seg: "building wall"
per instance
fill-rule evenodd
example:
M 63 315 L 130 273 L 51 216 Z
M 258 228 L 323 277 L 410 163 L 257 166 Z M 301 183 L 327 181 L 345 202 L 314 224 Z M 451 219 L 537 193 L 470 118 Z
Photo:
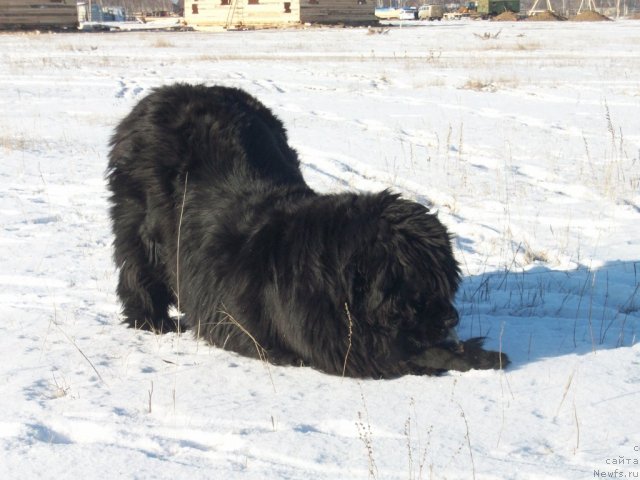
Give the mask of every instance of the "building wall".
M 0 28 L 29 27 L 47 26 L 48 27 L 76 27 L 78 23 L 78 17 L 76 4 L 76 0 L 0 0 Z
M 308 22 L 312 23 L 316 22 L 323 23 L 366 23 L 375 21 L 375 0 L 299 0 L 301 3 L 301 21 L 304 23 Z
M 235 10 L 233 6 L 234 0 L 185 0 L 185 10 L 184 14 L 187 24 L 197 26 L 271 26 L 304 23 L 365 23 L 374 21 L 375 0 L 292 0 L 288 1 L 280 0 L 235 0 Z
M 185 9 L 184 16 L 187 24 L 198 26 L 228 26 L 233 27 L 241 25 L 276 25 L 296 23 L 300 23 L 300 15 L 299 0 L 283 1 L 285 0 L 237 0 L 233 6 L 234 0 L 185 0 Z

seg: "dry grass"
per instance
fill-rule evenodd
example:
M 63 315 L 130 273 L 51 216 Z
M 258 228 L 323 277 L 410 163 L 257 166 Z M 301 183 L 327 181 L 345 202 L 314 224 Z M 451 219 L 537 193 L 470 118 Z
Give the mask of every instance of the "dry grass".
M 405 423 L 404 430 L 408 454 L 408 460 L 409 480 L 423 480 L 424 472 L 430 445 L 431 433 L 434 425 L 430 425 L 427 431 L 427 443 L 423 447 L 420 434 L 420 427 L 417 418 L 417 412 L 415 406 L 415 401 L 413 397 L 410 400 L 410 413 Z M 414 451 L 418 455 L 414 460 Z M 434 465 L 430 465 L 431 474 Z
M 225 320 L 220 321 L 219 325 L 228 322 L 236 327 L 253 342 L 256 350 L 257 356 L 264 365 L 268 373 L 270 381 L 275 393 L 276 390 L 266 350 L 248 330 L 229 313 L 228 313 L 223 304 L 222 310 L 218 312 L 225 316 Z M 223 344 L 222 348 L 224 348 Z
M 171 48 L 175 47 L 175 44 L 164 38 L 160 37 L 157 37 L 152 43 L 151 41 L 151 46 L 154 48 Z
M 522 256 L 524 265 L 529 265 L 536 262 L 547 263 L 549 260 L 549 255 L 547 252 L 539 250 L 534 250 L 526 240 L 522 244 L 523 255 Z
M 628 153 L 628 148 L 622 127 L 617 125 L 606 99 L 603 104 L 604 124 L 606 132 L 602 134 L 607 140 L 604 150 L 600 152 L 594 152 L 587 139 L 583 134 L 583 140 L 585 151 L 585 163 L 588 168 L 583 170 L 585 183 L 591 186 L 603 196 L 618 203 L 634 205 L 632 199 L 640 188 L 640 164 L 637 159 Z
M 98 46 L 86 44 L 86 43 L 81 44 L 65 43 L 61 43 L 56 48 L 61 51 L 72 52 L 87 52 L 96 51 L 98 48 Z
M 372 439 L 372 433 L 368 410 L 365 399 L 364 394 L 361 389 L 361 398 L 364 414 L 361 410 L 357 412 L 358 420 L 356 421 L 356 425 L 360 439 L 365 447 L 367 453 L 368 471 L 369 478 L 374 480 L 378 478 L 378 469 L 374 457 L 374 453 Z
M 70 384 L 69 386 L 64 376 L 59 380 L 53 372 L 53 383 L 51 384 L 52 390 L 52 398 L 56 399 L 64 397 L 68 394 L 71 389 Z
M 344 305 L 346 314 L 348 321 L 348 344 L 347 349 L 344 360 L 342 373 L 342 377 L 346 376 L 345 375 L 348 359 L 351 349 L 352 345 L 353 325 L 352 319 L 349 308 L 346 301 Z
M 543 49 L 541 43 L 534 41 L 529 41 L 527 42 L 517 42 L 515 46 L 512 48 L 518 51 L 530 51 Z
M 481 79 L 473 78 L 468 79 L 459 89 L 483 92 L 494 93 L 502 89 L 516 89 L 520 84 L 519 80 L 515 77 L 498 77 L 496 78 Z
M 472 476 L 473 480 L 475 480 L 476 476 L 475 462 L 473 457 L 473 453 L 471 445 L 469 426 L 466 415 L 462 407 L 459 403 L 458 405 L 461 411 L 461 415 L 464 421 L 465 427 L 465 438 L 469 453 L 472 469 Z
M 492 93 L 498 91 L 497 87 L 493 81 L 489 80 L 470 79 L 460 88 L 466 90 L 471 90 L 479 92 L 488 92 Z

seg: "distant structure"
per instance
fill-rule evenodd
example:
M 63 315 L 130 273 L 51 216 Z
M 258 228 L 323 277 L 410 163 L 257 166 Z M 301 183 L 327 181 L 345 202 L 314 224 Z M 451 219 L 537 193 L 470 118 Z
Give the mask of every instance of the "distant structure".
M 291 0 L 287 1 L 277 0 L 185 0 L 184 17 L 187 24 L 194 26 L 219 26 L 231 29 L 247 27 L 264 27 L 310 23 L 318 23 L 371 24 L 377 22 L 374 15 L 375 7 L 375 0 Z
M 578 14 L 585 10 L 598 11 L 596 4 L 594 0 L 581 0 L 580 5 L 578 9 Z
M 546 11 L 553 12 L 554 10 L 551 4 L 550 0 L 546 0 L 546 4 L 544 9 L 539 9 L 538 6 L 540 0 L 535 0 L 528 12 L 529 17 L 537 12 Z
M 96 2 L 82 0 L 78 2 L 78 17 L 81 22 L 93 21 L 94 22 L 105 22 L 109 21 L 114 22 L 120 22 L 128 20 L 125 7 L 121 6 L 104 6 Z
M 523 10 L 528 14 L 546 11 L 551 11 L 562 15 L 568 17 L 578 14 L 586 10 L 592 10 L 611 17 L 621 17 L 634 15 L 636 12 L 640 12 L 640 0 L 522 0 Z
M 0 29 L 39 28 L 53 28 L 57 29 L 74 28 L 78 26 L 78 17 L 76 4 L 76 0 L 0 0 Z

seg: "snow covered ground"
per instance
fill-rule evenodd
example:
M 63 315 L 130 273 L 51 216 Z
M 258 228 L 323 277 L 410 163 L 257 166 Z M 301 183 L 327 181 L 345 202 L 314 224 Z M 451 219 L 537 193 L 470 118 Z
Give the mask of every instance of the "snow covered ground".
M 640 23 L 631 21 L 596 23 L 444 23 L 398 27 L 382 35 L 362 29 L 320 29 L 214 33 L 0 34 L 0 444 L 0 478 L 347 479 L 571 479 L 640 477 L 640 226 Z M 452 373 L 438 378 L 407 377 L 392 381 L 356 380 L 331 377 L 307 368 L 278 368 L 237 356 L 194 340 L 190 334 L 156 336 L 120 326 L 104 178 L 108 139 L 115 124 L 153 87 L 176 81 L 239 86 L 258 96 L 282 118 L 301 156 L 307 181 L 320 191 L 393 189 L 433 207 L 456 236 L 456 253 L 466 277 L 456 302 L 462 314 L 460 336 L 487 335 L 489 348 L 502 348 L 514 361 L 506 371 Z

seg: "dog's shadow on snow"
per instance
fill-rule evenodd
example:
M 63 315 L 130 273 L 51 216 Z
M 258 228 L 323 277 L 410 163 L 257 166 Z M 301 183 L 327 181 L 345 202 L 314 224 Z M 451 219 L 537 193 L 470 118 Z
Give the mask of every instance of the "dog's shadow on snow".
M 506 352 L 512 363 L 510 368 L 517 368 L 540 359 L 571 354 L 583 354 L 598 350 L 629 346 L 637 343 L 640 326 L 640 261 L 609 262 L 597 268 L 580 267 L 572 270 L 553 270 L 545 266 L 537 266 L 521 271 L 497 271 L 474 276 L 465 276 L 456 299 L 460 315 L 459 336 L 464 339 L 476 336 L 486 336 L 485 348 Z

